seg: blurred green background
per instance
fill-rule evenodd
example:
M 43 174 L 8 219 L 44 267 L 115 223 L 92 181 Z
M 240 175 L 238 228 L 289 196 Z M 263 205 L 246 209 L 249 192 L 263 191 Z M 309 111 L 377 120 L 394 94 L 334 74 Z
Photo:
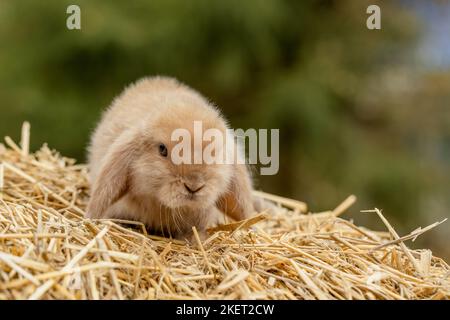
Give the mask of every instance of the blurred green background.
M 450 1 L 392 1 L 330 0 L 315 1 L 279 0 L 175 1 L 171 0 L 127 1 L 80 1 L 48 0 L 44 3 L 32 0 L 1 0 L 0 5 L 0 136 L 9 135 L 18 140 L 21 123 L 25 120 L 31 121 L 33 149 L 45 142 L 64 154 L 84 161 L 88 138 L 102 111 L 126 85 L 142 76 L 160 74 L 175 76 L 200 91 L 220 106 L 235 128 L 280 128 L 280 170 L 278 175 L 257 177 L 257 186 L 265 191 L 304 200 L 314 212 L 333 208 L 350 194 L 357 194 L 359 201 L 345 216 L 371 228 L 386 230 L 374 215 L 359 213 L 360 209 L 382 208 L 386 216 L 401 235 L 450 215 Z M 409 244 L 414 247 L 427 246 L 440 256 L 450 257 L 450 221 Z M 366 9 L 369 4 L 379 4 L 382 14 L 382 30 L 368 30 Z M 66 7 L 75 3 L 81 7 L 81 30 L 66 29 Z

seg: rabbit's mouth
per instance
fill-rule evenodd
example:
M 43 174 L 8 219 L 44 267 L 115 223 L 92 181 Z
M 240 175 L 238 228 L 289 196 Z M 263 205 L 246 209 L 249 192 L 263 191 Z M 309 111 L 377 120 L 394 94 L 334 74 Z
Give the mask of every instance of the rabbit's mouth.
M 170 200 L 166 198 L 166 201 L 164 201 L 165 205 L 173 209 L 182 208 L 198 209 L 203 207 L 208 203 L 208 199 L 206 195 L 202 194 L 179 193 L 171 199 Z
M 205 199 L 206 200 L 204 196 L 200 194 L 184 194 L 184 201 L 186 202 L 187 206 L 194 207 L 198 207 L 205 203 Z
M 192 209 L 196 210 L 200 210 L 210 206 L 214 204 L 215 203 L 215 199 L 212 200 L 212 196 L 210 193 L 202 192 L 203 193 L 193 194 L 183 194 L 183 198 L 181 202 L 183 202 L 182 206 Z

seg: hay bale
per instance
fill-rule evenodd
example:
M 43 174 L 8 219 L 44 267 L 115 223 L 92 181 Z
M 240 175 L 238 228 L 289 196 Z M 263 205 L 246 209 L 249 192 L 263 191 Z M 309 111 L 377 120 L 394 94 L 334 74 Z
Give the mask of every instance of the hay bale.
M 388 232 L 376 232 L 356 225 L 339 217 L 354 201 L 355 197 L 350 197 L 334 210 L 320 213 L 303 213 L 307 206 L 301 202 L 257 192 L 255 196 L 264 197 L 280 205 L 274 214 L 261 214 L 249 220 L 215 228 L 206 241 L 190 245 L 180 241 L 147 234 L 143 225 L 133 222 L 103 220 L 93 221 L 82 218 L 89 193 L 86 167 L 51 150 L 45 145 L 33 155 L 28 152 L 29 128 L 25 125 L 21 146 L 16 145 L 9 137 L 5 139 L 7 147 L 0 145 L 0 295 L 0 299 L 446 299 L 450 298 L 450 268 L 442 259 L 432 256 L 431 250 L 411 250 L 403 243 L 440 224 L 417 230 L 406 236 L 400 238 L 379 210 L 375 210 L 387 227 Z

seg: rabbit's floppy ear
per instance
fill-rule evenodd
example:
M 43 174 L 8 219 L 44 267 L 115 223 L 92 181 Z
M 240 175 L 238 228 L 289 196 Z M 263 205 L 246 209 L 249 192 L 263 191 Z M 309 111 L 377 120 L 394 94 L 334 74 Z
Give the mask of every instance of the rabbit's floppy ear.
M 134 138 L 136 136 L 131 132 L 125 132 L 110 146 L 109 150 L 104 157 L 99 172 L 93 184 L 91 195 L 87 208 L 87 217 L 92 218 L 106 218 L 106 213 L 107 209 L 124 195 L 127 191 L 129 187 L 130 173 L 130 167 L 131 161 L 134 156 L 137 149 L 137 144 Z
M 249 172 L 245 164 L 232 164 L 233 172 L 229 190 L 218 199 L 217 206 L 227 215 L 236 220 L 242 220 L 250 217 L 254 210 L 253 206 L 252 183 Z

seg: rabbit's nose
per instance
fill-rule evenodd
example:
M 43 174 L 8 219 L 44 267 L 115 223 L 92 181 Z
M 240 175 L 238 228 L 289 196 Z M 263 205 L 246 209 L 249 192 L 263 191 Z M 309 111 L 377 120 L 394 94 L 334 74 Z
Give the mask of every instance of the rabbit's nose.
M 190 184 L 184 183 L 184 185 L 186 189 L 189 193 L 193 194 L 201 190 L 204 186 L 204 184 Z

